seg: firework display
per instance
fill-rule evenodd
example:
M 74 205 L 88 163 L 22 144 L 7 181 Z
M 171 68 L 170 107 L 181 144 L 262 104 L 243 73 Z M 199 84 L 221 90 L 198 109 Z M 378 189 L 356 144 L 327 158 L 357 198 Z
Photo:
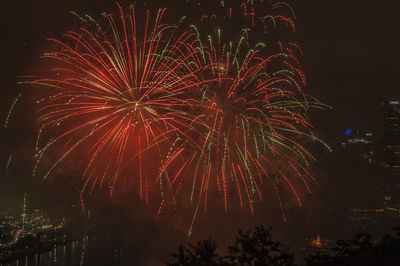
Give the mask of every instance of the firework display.
M 255 203 L 263 200 L 265 193 L 274 194 L 283 209 L 281 194 L 289 194 L 300 206 L 302 192 L 310 193 L 315 181 L 306 169 L 314 159 L 305 146 L 310 142 L 322 142 L 313 135 L 307 114 L 310 108 L 325 107 L 305 92 L 306 79 L 301 66 L 302 51 L 296 43 L 278 38 L 280 32 L 291 34 L 295 31 L 295 15 L 288 4 L 254 0 L 245 2 L 230 1 L 211 3 L 203 8 L 216 12 L 200 12 L 205 4 L 200 1 L 188 2 L 197 9 L 196 16 L 183 18 L 172 24 L 162 22 L 167 10 L 137 12 L 134 4 L 127 10 L 119 6 L 118 14 L 104 14 L 107 23 L 97 22 L 89 16 L 81 18 L 87 25 L 78 31 L 67 32 L 62 40 L 50 39 L 56 48 L 42 57 L 49 68 L 44 77 L 29 82 L 42 90 L 45 96 L 38 100 L 38 123 L 40 127 L 36 145 L 35 175 L 43 157 L 46 153 L 57 154 L 57 158 L 44 174 L 45 179 L 70 160 L 81 173 L 87 189 L 92 192 L 96 186 L 108 186 L 110 192 L 127 189 L 134 190 L 148 203 L 154 194 L 161 203 L 158 212 L 168 202 L 178 205 L 177 198 L 189 198 L 192 206 L 206 210 L 209 192 L 221 195 L 226 212 L 231 199 L 237 200 L 241 207 L 247 207 L 253 212 Z
M 184 125 L 187 119 L 183 119 L 179 107 L 187 102 L 181 95 L 186 85 L 186 80 L 192 77 L 191 73 L 184 74 L 179 72 L 182 62 L 173 55 L 177 53 L 174 42 L 179 42 L 184 35 L 172 40 L 174 26 L 166 25 L 161 22 L 165 9 L 158 12 L 154 21 L 150 21 L 151 16 L 149 9 L 144 17 L 139 23 L 133 4 L 126 15 L 123 8 L 119 7 L 120 19 L 105 13 L 108 24 L 106 30 L 94 23 L 94 30 L 83 28 L 78 32 L 69 32 L 64 35 L 65 41 L 51 39 L 57 47 L 56 51 L 42 56 L 53 66 L 48 73 L 54 77 L 39 79 L 31 82 L 42 87 L 47 87 L 51 94 L 38 102 L 45 105 L 38 110 L 38 121 L 41 126 L 37 143 L 39 143 L 42 132 L 51 133 L 52 138 L 41 148 L 37 145 L 38 164 L 45 151 L 62 144 L 61 155 L 44 176 L 46 178 L 69 157 L 78 155 L 83 172 L 83 177 L 94 188 L 96 184 L 109 186 L 111 191 L 123 174 L 137 176 L 140 196 L 147 195 L 148 176 L 155 173 L 147 173 L 143 166 L 146 154 L 151 154 L 153 162 L 168 160 L 162 151 L 171 145 L 177 134 L 184 134 Z M 124 165 L 132 172 L 123 171 Z M 162 186 L 162 178 L 158 183 Z

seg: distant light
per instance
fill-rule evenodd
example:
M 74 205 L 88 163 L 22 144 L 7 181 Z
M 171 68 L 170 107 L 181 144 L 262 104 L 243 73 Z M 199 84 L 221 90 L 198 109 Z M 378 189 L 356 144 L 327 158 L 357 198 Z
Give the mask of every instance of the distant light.
M 393 105 L 400 105 L 400 101 L 392 101 L 394 100 L 388 102 L 390 103 L 388 104 Z
M 344 134 L 347 135 L 351 135 L 352 131 L 349 127 L 345 132 Z

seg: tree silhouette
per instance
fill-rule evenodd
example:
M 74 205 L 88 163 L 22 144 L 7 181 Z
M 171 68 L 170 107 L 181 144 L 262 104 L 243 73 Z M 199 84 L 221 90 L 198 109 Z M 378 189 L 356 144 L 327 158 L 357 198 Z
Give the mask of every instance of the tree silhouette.
M 330 253 L 324 253 L 319 252 L 312 254 L 307 258 L 305 260 L 307 266 L 342 266 L 350 265 L 355 266 L 359 265 L 372 266 L 385 266 L 400 265 L 400 227 L 395 227 L 395 235 L 386 235 L 378 242 L 373 242 L 371 236 L 367 234 L 358 234 L 354 239 L 348 240 L 341 240 L 337 241 L 335 246 Z
M 178 253 L 170 254 L 175 260 L 175 262 L 166 264 L 171 266 L 186 265 L 244 265 L 255 266 L 274 265 L 292 265 L 294 260 L 294 255 L 289 253 L 287 247 L 278 241 L 275 241 L 272 237 L 271 232 L 271 228 L 266 229 L 262 226 L 244 232 L 240 229 L 233 245 L 228 247 L 227 255 L 223 256 L 216 253 L 217 246 L 216 242 L 211 239 L 199 242 L 195 245 L 191 244 L 187 246 L 179 246 Z
M 182 245 L 180 245 L 178 249 L 178 253 L 171 254 L 172 257 L 176 259 L 176 262 L 170 263 L 166 263 L 166 265 L 173 266 L 204 266 L 225 265 L 222 257 L 216 253 L 217 243 L 211 239 L 207 240 L 201 241 L 194 245 L 189 243 L 187 247 Z
M 249 230 L 245 233 L 241 230 L 239 230 L 239 237 L 236 238 L 234 246 L 228 246 L 229 254 L 227 257 L 229 261 L 232 265 L 252 265 L 256 266 L 267 265 L 293 265 L 294 259 L 294 255 L 287 252 L 289 249 L 285 245 L 278 241 L 274 240 L 271 234 L 271 228 L 265 228 L 262 226 L 254 228 L 256 230 Z
M 177 254 L 171 254 L 175 261 L 166 265 L 175 266 L 220 266 L 233 265 L 256 266 L 283 266 L 294 265 L 294 255 L 290 253 L 287 246 L 276 240 L 274 240 L 271 234 L 272 229 L 261 226 L 245 232 L 240 229 L 233 245 L 228 247 L 224 256 L 217 253 L 217 245 L 215 241 L 211 239 L 201 241 L 194 245 L 189 243 L 187 246 L 180 245 Z M 396 227 L 394 235 L 386 235 L 382 237 L 380 241 L 374 241 L 369 234 L 358 234 L 353 239 L 336 241 L 335 246 L 328 249 L 321 250 L 305 258 L 305 266 L 400 266 L 400 227 Z

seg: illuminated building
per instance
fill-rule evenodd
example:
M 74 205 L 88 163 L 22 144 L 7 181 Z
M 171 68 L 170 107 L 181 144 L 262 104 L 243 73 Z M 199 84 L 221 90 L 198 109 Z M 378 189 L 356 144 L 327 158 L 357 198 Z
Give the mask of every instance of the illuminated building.
M 24 234 L 25 234 L 26 218 L 27 218 L 26 207 L 26 194 L 25 192 L 24 199 L 23 208 L 21 216 L 22 218 L 22 226 L 21 226 L 22 228 L 21 229 L 23 233 Z
M 400 170 L 400 100 L 391 100 L 384 102 L 384 145 L 383 149 L 384 151 L 384 161 L 387 167 L 395 168 Z
M 368 132 L 364 133 L 362 133 L 359 129 L 353 130 L 349 128 L 345 131 L 344 136 L 345 138 L 342 140 L 341 147 L 345 148 L 354 144 L 357 145 L 369 145 L 374 143 L 373 138 L 373 133 Z
M 364 132 L 358 129 L 352 129 L 348 128 L 344 134 L 344 138 L 341 139 L 340 147 L 344 149 L 351 150 L 359 154 L 370 163 L 376 162 L 376 151 L 377 149 L 374 138 L 374 134 L 368 131 Z
M 320 235 L 318 235 L 316 239 L 311 240 L 309 244 L 311 247 L 315 247 L 319 248 L 324 247 L 328 247 L 328 242 L 326 241 L 321 241 Z

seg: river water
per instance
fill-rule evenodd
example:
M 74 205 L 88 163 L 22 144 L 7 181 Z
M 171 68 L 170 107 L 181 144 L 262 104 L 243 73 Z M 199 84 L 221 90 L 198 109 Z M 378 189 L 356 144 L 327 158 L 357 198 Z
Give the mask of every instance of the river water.
M 50 251 L 30 256 L 26 256 L 9 263 L 0 263 L 0 266 L 76 266 L 117 266 L 134 265 L 121 262 L 121 258 L 123 254 L 122 250 L 113 248 L 106 244 L 102 244 L 96 243 L 96 239 L 86 236 L 81 240 L 67 243 L 65 246 L 60 246 L 54 247 L 54 249 Z

